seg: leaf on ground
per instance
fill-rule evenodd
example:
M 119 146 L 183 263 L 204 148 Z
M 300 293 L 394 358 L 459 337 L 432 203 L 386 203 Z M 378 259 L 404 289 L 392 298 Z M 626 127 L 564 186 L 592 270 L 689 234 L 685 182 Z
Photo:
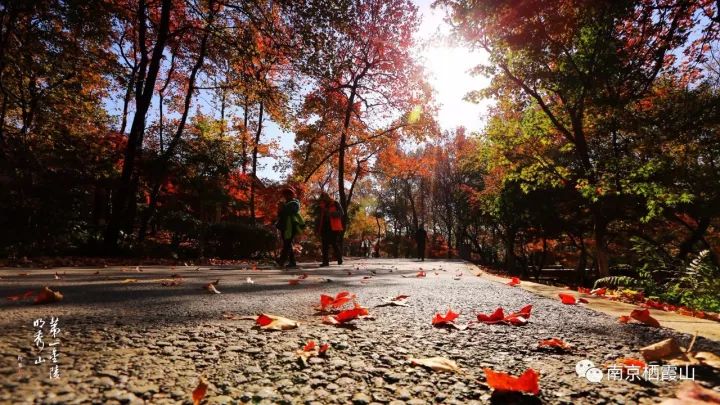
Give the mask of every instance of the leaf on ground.
M 478 321 L 488 324 L 503 323 L 505 317 L 503 307 L 499 307 L 492 313 L 487 315 L 485 314 L 478 314 L 477 317 Z
M 9 296 L 6 297 L 8 301 L 12 302 L 16 302 L 28 299 L 35 295 L 35 291 L 33 290 L 29 290 L 25 292 L 26 293 Z
M 254 281 L 249 277 L 246 278 L 246 283 L 249 284 L 254 284 Z
M 197 387 L 192 391 L 192 399 L 194 405 L 199 405 L 206 394 L 208 388 L 208 384 L 204 377 L 200 375 Z
M 408 305 L 406 301 L 407 295 L 400 295 L 396 297 L 390 297 L 383 299 L 383 301 L 379 304 L 375 306 L 377 307 L 394 306 L 400 306 L 407 307 Z
M 711 352 L 694 352 L 681 347 L 674 338 L 670 338 L 642 348 L 641 347 L 640 352 L 645 361 L 664 361 L 670 364 L 679 366 L 696 365 L 706 366 L 720 370 L 720 357 Z
M 538 345 L 539 348 L 549 348 L 558 349 L 564 351 L 570 350 L 573 347 L 559 338 L 552 338 L 550 339 L 541 340 Z
M 419 271 L 416 275 L 416 277 L 421 278 L 422 278 L 426 277 L 426 272 L 424 271 Z
M 204 286 L 204 289 L 213 294 L 221 294 L 221 292 L 216 289 L 216 287 L 219 283 L 219 279 L 214 282 L 209 283 Z
M 644 309 L 636 309 L 631 312 L 630 317 L 635 320 L 647 325 L 654 327 L 660 327 L 660 323 L 654 318 L 650 314 L 650 310 L 646 308 Z
M 510 281 L 507 284 L 514 287 L 515 286 L 519 285 L 521 282 L 519 278 L 517 277 L 512 277 Z
M 505 315 L 503 307 L 498 307 L 492 314 L 478 314 L 477 317 L 478 321 L 487 324 L 496 324 L 501 323 L 510 324 L 514 326 L 522 326 L 528 323 L 531 313 L 532 305 L 528 305 L 515 312 Z
M 662 360 L 679 355 L 684 354 L 677 342 L 674 338 L 670 338 L 647 346 L 640 349 L 640 353 L 646 361 L 655 361 Z
M 364 316 L 368 316 L 369 314 L 368 310 L 356 303 L 353 309 L 346 310 L 342 311 L 335 315 L 327 316 L 323 317 L 323 323 L 334 325 L 344 324 Z
M 435 314 L 432 320 L 432 325 L 436 327 L 449 326 L 454 326 L 454 320 L 458 318 L 460 314 L 454 312 L 449 308 L 447 312 L 444 316 L 439 313 Z
M 355 294 L 351 294 L 347 291 L 341 291 L 334 297 L 329 295 L 323 294 L 320 297 L 320 303 L 319 310 L 324 311 L 330 308 L 336 309 L 340 308 L 355 298 Z
M 307 342 L 303 348 L 296 351 L 299 360 L 302 365 L 307 365 L 307 360 L 314 356 L 325 356 L 327 351 L 329 348 L 329 344 L 323 344 L 319 346 L 312 340 Z
M 426 367 L 434 371 L 453 372 L 457 373 L 461 371 L 456 362 L 443 357 L 435 356 L 437 357 L 425 358 L 421 359 L 413 358 L 409 359 L 413 365 L 417 365 L 421 366 Z
M 260 329 L 267 330 L 287 330 L 297 328 L 299 324 L 295 321 L 290 319 L 278 316 L 267 314 L 259 314 L 256 319 L 256 323 Z
M 57 302 L 61 301 L 63 299 L 63 295 L 58 291 L 54 291 L 46 286 L 35 296 L 34 304 L 45 304 Z
M 576 298 L 574 295 L 565 293 L 559 293 L 558 295 L 560 298 L 562 303 L 568 305 L 575 305 L 579 303 L 588 303 L 587 299 L 581 298 Z
M 598 288 L 591 290 L 589 293 L 592 295 L 600 297 L 600 296 L 604 297 L 605 296 L 607 292 L 607 288 Z
M 523 374 L 518 377 L 515 377 L 503 372 L 497 372 L 485 367 L 484 371 L 487 383 L 489 386 L 497 391 L 506 392 L 522 392 L 537 395 L 539 392 L 539 376 L 537 372 L 531 368 L 527 369 Z
M 668 399 L 662 402 L 660 405 L 701 405 L 720 404 L 720 393 L 714 391 L 703 387 L 699 384 L 693 381 L 686 381 L 679 386 L 676 392 L 676 399 Z

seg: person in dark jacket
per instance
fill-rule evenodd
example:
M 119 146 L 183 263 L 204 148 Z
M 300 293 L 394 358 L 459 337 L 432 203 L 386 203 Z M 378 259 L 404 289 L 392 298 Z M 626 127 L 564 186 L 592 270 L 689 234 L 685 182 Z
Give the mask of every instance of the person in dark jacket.
M 344 213 L 341 205 L 330 197 L 327 193 L 323 192 L 320 196 L 319 203 L 318 217 L 316 225 L 317 231 L 321 238 L 322 260 L 321 267 L 329 266 L 329 249 L 331 245 L 339 266 L 343 263 L 342 256 L 341 242 L 343 229 L 343 221 Z
M 426 230 L 424 229 L 424 225 L 421 224 L 416 232 L 415 237 L 415 242 L 416 240 L 418 258 L 422 261 L 426 260 L 425 259 L 425 253 L 427 234 Z
M 300 208 L 300 202 L 296 199 L 294 190 L 290 188 L 284 188 L 282 193 L 285 203 L 280 207 L 276 226 L 280 232 L 283 245 L 281 254 L 278 260 L 278 264 L 282 267 L 288 260 L 287 268 L 292 268 L 297 267 L 293 246 L 294 237 L 300 233 L 303 225 L 302 220 L 299 214 Z

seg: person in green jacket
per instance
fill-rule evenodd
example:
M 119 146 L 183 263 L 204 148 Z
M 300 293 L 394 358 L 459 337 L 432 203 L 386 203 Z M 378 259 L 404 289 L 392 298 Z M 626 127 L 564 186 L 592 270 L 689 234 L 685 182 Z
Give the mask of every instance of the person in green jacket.
M 282 195 L 285 201 L 279 211 L 276 226 L 280 232 L 283 245 L 281 254 L 278 260 L 278 263 L 281 267 L 288 261 L 286 268 L 292 268 L 297 267 L 293 246 L 294 237 L 299 234 L 304 226 L 304 222 L 300 214 L 300 201 L 296 198 L 294 190 L 290 188 L 286 188 L 282 190 Z

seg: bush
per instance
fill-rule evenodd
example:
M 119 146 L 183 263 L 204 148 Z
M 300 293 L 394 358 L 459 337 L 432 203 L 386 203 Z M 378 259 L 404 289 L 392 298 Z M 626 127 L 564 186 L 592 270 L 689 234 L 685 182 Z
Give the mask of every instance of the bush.
M 205 250 L 205 256 L 231 259 L 252 258 L 258 258 L 266 256 L 271 252 L 275 250 L 277 246 L 277 238 L 275 230 L 273 227 L 261 225 L 255 225 L 247 223 L 226 221 L 210 225 L 207 231 Z

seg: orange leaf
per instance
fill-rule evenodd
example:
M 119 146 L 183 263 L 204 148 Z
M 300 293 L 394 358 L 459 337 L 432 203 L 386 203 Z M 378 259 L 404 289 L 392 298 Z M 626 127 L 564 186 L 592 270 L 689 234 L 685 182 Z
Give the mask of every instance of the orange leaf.
M 338 324 L 342 324 L 351 321 L 360 317 L 361 316 L 366 316 L 369 314 L 367 308 L 361 307 L 360 305 L 356 304 L 354 308 L 352 309 L 342 311 L 334 316 L 328 316 L 323 319 L 323 322 L 337 325 Z
M 44 304 L 56 302 L 63 300 L 63 295 L 57 291 L 52 291 L 49 287 L 44 287 L 37 295 L 34 300 L 34 304 Z
M 487 384 L 492 388 L 498 391 L 509 392 L 523 392 L 535 395 L 539 394 L 539 374 L 529 367 L 523 374 L 518 377 L 515 377 L 503 372 L 496 372 L 486 367 L 484 370 L 486 377 Z
M 208 385 L 207 381 L 200 375 L 199 380 L 197 387 L 193 390 L 192 395 L 193 405 L 199 405 L 200 403 L 207 393 Z
M 504 322 L 505 317 L 503 308 L 499 307 L 491 314 L 489 315 L 482 314 L 478 314 L 477 317 L 478 321 L 488 324 L 491 324 Z
M 452 322 L 459 317 L 459 314 L 454 312 L 450 309 L 449 309 L 444 317 L 440 313 L 436 313 L 432 320 L 432 325 L 437 326 L 441 326 Z
M 515 286 L 519 285 L 521 282 L 519 278 L 517 277 L 512 277 L 512 278 L 507 284 L 514 287 Z
M 303 351 L 311 351 L 315 348 L 316 344 L 315 341 L 311 340 L 312 341 L 308 341 L 308 343 L 303 347 Z
M 559 294 L 558 294 L 563 304 L 569 305 L 573 305 L 578 303 L 578 301 L 575 296 L 565 293 L 561 293 Z
M 640 309 L 636 309 L 631 312 L 630 317 L 638 321 L 650 326 L 655 327 L 660 327 L 660 323 L 654 318 L 650 314 L 649 309 L 646 308 L 641 310 Z
M 539 344 L 539 347 L 547 347 L 556 348 L 564 350 L 567 350 L 571 348 L 571 346 L 562 340 L 558 338 L 550 338 L 552 339 L 541 340 Z

